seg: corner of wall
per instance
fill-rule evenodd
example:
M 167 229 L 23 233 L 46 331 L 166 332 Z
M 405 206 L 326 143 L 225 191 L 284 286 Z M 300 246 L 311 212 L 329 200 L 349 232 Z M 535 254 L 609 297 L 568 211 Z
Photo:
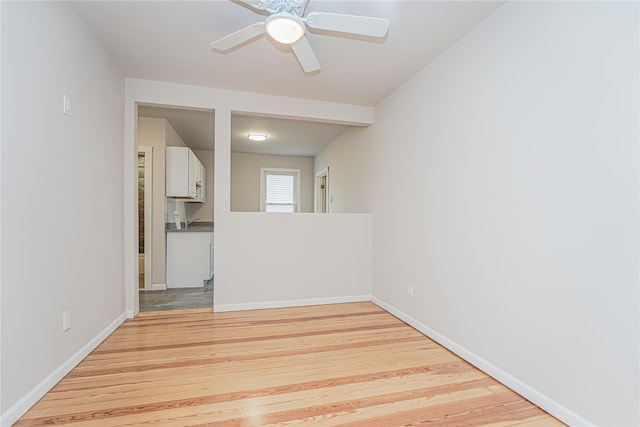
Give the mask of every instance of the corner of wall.
M 464 347 L 395 307 L 372 295 L 371 301 L 386 311 L 409 325 L 421 333 L 449 350 L 461 358 L 541 408 L 550 414 L 569 425 L 584 426 L 596 426 L 585 419 L 529 385 L 477 355 Z
M 133 317 L 133 313 L 127 312 L 123 312 L 105 328 L 74 354 L 46 377 L 6 411 L 0 415 L 0 425 L 11 425 L 17 421 L 23 415 L 61 380 L 65 376 L 74 368 L 127 319 Z

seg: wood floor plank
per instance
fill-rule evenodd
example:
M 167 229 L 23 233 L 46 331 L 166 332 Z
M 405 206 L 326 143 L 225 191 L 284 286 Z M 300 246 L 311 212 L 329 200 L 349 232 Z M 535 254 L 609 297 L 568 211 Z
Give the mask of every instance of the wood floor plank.
M 149 314 L 124 323 L 18 421 L 17 426 L 57 425 L 116 426 L 153 424 L 171 426 L 205 425 L 254 426 L 261 425 L 322 426 L 481 425 L 504 426 L 563 425 L 559 421 L 372 303 L 352 303 L 226 313 L 192 312 Z

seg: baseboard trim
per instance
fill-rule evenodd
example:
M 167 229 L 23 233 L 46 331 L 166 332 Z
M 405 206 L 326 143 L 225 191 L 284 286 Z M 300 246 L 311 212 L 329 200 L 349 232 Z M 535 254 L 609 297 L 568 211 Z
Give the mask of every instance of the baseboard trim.
M 532 387 L 487 361 L 455 342 L 393 306 L 372 295 L 355 295 L 353 296 L 262 302 L 254 303 L 214 305 L 214 312 L 225 312 L 329 304 L 372 301 L 372 302 L 446 348 L 549 413 L 569 425 L 594 426 L 595 425 Z M 128 312 L 118 316 L 115 320 L 72 356 L 31 390 L 22 398 L 0 416 L 0 425 L 12 425 L 54 386 L 130 316 Z
M 280 308 L 317 305 L 356 302 L 360 302 L 371 301 L 371 295 L 367 294 L 368 295 L 359 295 L 339 297 L 318 298 L 310 299 L 276 301 L 274 301 L 252 303 L 230 304 L 214 304 L 214 312 L 226 312 L 263 309 Z
M 9 426 L 16 422 L 23 415 L 39 400 L 103 341 L 125 321 L 127 316 L 126 313 L 122 313 L 110 324 L 44 379 L 0 416 L 0 426 Z
M 167 289 L 167 285 L 165 284 L 152 284 L 151 286 L 151 290 L 154 291 L 161 290 L 165 290 Z
M 373 295 L 371 301 L 383 309 L 411 326 L 487 374 L 568 425 L 595 427 L 595 425 L 522 381 L 480 357 L 474 353 L 393 306 L 388 304 Z

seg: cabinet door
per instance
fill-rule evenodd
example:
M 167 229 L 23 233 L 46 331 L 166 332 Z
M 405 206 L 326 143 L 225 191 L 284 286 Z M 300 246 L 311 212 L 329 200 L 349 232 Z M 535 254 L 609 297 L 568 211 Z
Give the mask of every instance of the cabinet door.
M 166 147 L 166 197 L 188 197 L 189 192 L 188 183 L 189 166 L 188 149 L 184 149 L 181 147 Z
M 197 191 L 198 195 L 197 196 L 198 201 L 203 202 L 205 202 L 205 196 L 206 192 L 205 189 L 206 175 L 206 171 L 204 165 L 201 163 L 199 163 L 199 181 L 198 179 L 199 185 Z
M 200 163 L 194 153 L 190 149 L 186 149 L 188 150 L 188 185 L 189 197 L 196 198 L 197 194 L 197 176 L 199 173 L 198 169 Z
M 166 271 L 167 275 L 167 287 L 171 288 L 192 287 L 200 287 L 204 285 L 204 281 L 210 278 L 211 262 L 211 232 L 167 232 L 167 267 Z
M 189 147 L 166 147 L 166 197 L 197 199 L 197 178 L 200 162 Z

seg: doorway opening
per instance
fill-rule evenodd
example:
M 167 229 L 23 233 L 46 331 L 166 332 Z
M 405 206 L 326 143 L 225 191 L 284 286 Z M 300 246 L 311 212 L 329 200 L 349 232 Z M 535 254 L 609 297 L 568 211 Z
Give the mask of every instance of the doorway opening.
M 316 173 L 315 198 L 315 213 L 330 213 L 329 204 L 329 187 L 328 189 L 329 182 L 328 177 L 329 173 L 329 169 L 328 167 Z
M 138 254 L 139 278 L 137 287 L 139 312 L 192 309 L 213 309 L 213 234 L 214 196 L 213 191 L 214 159 L 214 111 L 154 105 L 137 105 L 138 180 Z M 189 191 L 184 194 L 177 190 L 187 186 Z

